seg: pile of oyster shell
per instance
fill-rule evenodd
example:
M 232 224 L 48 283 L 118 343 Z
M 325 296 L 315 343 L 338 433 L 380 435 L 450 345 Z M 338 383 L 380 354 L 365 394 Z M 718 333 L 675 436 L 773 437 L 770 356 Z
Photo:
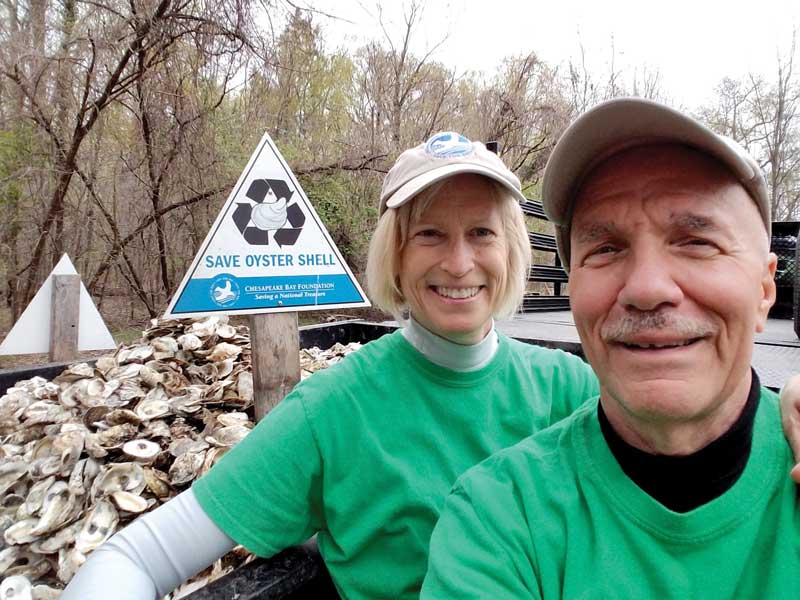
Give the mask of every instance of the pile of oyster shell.
M 245 326 L 231 326 L 225 317 L 213 317 L 190 321 L 154 321 L 137 344 L 119 347 L 114 354 L 99 358 L 94 366 L 76 363 L 50 381 L 37 377 L 17 383 L 0 398 L 0 551 L 0 599 L 55 599 L 90 553 L 132 519 L 177 495 L 215 464 L 225 452 L 246 436 L 254 425 L 249 333 Z M 179 598 L 251 559 L 240 547 L 175 592 L 173 598 Z M 329 365 L 361 346 L 357 342 L 323 351 L 316 348 L 301 351 L 301 378 Z

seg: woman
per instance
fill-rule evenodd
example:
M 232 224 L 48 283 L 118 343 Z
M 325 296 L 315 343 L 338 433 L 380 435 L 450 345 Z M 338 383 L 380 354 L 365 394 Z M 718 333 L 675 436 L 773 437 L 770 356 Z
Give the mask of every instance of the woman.
M 370 343 L 338 364 L 302 382 L 251 433 L 191 489 L 130 525 L 93 554 L 62 595 L 63 600 L 106 598 L 108 586 L 115 585 L 115 598 L 158 598 L 238 544 L 266 557 L 317 534 L 320 552 L 342 597 L 350 598 L 417 598 L 426 567 L 429 537 L 449 488 L 461 473 L 484 458 L 561 419 L 598 392 L 597 381 L 587 365 L 573 355 L 519 343 L 495 332 L 493 317 L 512 314 L 521 297 L 529 267 L 528 235 L 518 201 L 523 199 L 518 179 L 484 146 L 448 132 L 402 154 L 385 178 L 381 199 L 381 216 L 370 247 L 367 276 L 372 299 L 401 319 L 408 312 L 405 328 Z

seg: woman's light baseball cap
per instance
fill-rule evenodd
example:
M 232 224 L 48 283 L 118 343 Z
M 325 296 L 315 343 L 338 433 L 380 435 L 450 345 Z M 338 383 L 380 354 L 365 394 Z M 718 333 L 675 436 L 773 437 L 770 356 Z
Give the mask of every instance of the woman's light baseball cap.
M 463 173 L 471 173 L 485 176 L 504 186 L 521 202 L 527 200 L 522 193 L 519 179 L 509 170 L 498 156 L 489 150 L 480 142 L 472 142 L 464 136 L 454 132 L 441 132 L 434 135 L 425 143 L 405 151 L 400 155 L 385 177 L 380 197 L 380 215 L 384 213 L 386 209 L 399 207 L 428 187 L 444 179 Z
M 761 169 L 748 152 L 735 141 L 714 132 L 694 119 L 676 110 L 656 102 L 640 98 L 618 98 L 597 105 L 578 117 L 566 130 L 557 143 L 547 163 L 543 177 L 542 198 L 545 213 L 555 225 L 558 250 L 563 264 L 568 269 L 570 256 L 570 228 L 575 197 L 584 179 L 592 169 L 616 153 L 632 147 L 664 143 L 678 143 L 694 148 L 715 158 L 730 170 L 755 201 L 768 234 L 771 235 L 771 216 L 769 196 Z

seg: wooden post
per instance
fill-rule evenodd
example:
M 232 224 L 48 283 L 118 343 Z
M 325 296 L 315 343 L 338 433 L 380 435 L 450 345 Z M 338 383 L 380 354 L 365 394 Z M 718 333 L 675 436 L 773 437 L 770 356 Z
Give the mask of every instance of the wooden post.
M 52 362 L 68 361 L 77 358 L 78 352 L 79 317 L 80 287 L 80 276 L 76 274 L 52 275 L 52 292 L 51 301 L 49 359 Z
M 287 313 L 259 314 L 249 316 L 255 408 L 255 417 L 258 421 L 280 402 L 293 388 L 300 378 L 298 321 L 296 311 Z

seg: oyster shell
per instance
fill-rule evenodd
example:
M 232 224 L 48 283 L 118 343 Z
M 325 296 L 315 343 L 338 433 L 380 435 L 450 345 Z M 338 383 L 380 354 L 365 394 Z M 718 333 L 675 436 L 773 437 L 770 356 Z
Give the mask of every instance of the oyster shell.
M 251 427 L 241 424 L 235 424 L 215 430 L 212 434 L 205 437 L 206 441 L 216 446 L 228 448 L 234 446 L 250 433 Z
M 149 463 L 156 459 L 161 450 L 160 444 L 146 439 L 135 439 L 125 443 L 122 448 L 123 453 L 132 460 L 144 463 Z
M 163 417 L 171 413 L 171 409 L 165 390 L 160 387 L 155 387 L 136 405 L 135 413 L 144 421 Z
M 186 484 L 196 478 L 203 464 L 205 456 L 203 452 L 185 452 L 176 458 L 170 467 L 169 472 L 170 480 L 171 484 L 176 486 Z
M 56 530 L 66 523 L 72 513 L 75 506 L 75 497 L 70 493 L 68 485 L 64 480 L 58 480 L 53 483 L 45 493 L 41 508 L 39 512 L 40 519 L 31 531 L 32 534 L 39 535 Z
M 39 518 L 28 518 L 16 522 L 4 531 L 4 538 L 7 544 L 11 545 L 24 544 L 29 543 L 37 539 L 37 535 L 32 532 L 38 523 Z
M 75 550 L 79 553 L 84 555 L 96 548 L 110 537 L 114 532 L 120 516 L 112 503 L 104 499 L 98 501 L 86 517 L 82 526 L 75 539 Z M 76 562 L 84 562 L 79 557 L 70 557 Z
M 39 554 L 52 554 L 57 552 L 61 549 L 74 542 L 84 523 L 84 519 L 81 519 L 71 524 L 65 526 L 56 532 L 50 535 L 31 543 L 28 547 L 31 552 Z
M 33 587 L 29 580 L 24 575 L 12 575 L 5 578 L 0 585 L 0 600 L 33 600 Z
M 144 471 L 140 464 L 133 462 L 125 462 L 106 465 L 100 468 L 100 472 L 96 477 L 92 486 L 91 493 L 92 497 L 96 497 L 105 495 L 109 495 L 117 491 L 127 491 L 139 494 L 145 486 Z
M 137 514 L 145 511 L 149 505 L 148 500 L 141 496 L 140 495 L 125 491 L 118 491 L 111 494 L 112 499 L 119 510 L 125 511 L 129 513 Z
M 28 473 L 28 466 L 25 462 L 18 460 L 14 460 L 0 464 L 0 495 L 5 494 L 5 492 L 24 476 Z
M 31 517 L 37 514 L 42 508 L 46 493 L 55 482 L 57 478 L 53 475 L 47 478 L 37 481 L 30 488 L 26 498 L 22 506 L 22 510 L 17 510 L 17 518 L 22 519 Z
M 187 351 L 193 351 L 198 349 L 202 347 L 203 342 L 197 335 L 190 333 L 179 336 L 177 341 L 181 348 Z

